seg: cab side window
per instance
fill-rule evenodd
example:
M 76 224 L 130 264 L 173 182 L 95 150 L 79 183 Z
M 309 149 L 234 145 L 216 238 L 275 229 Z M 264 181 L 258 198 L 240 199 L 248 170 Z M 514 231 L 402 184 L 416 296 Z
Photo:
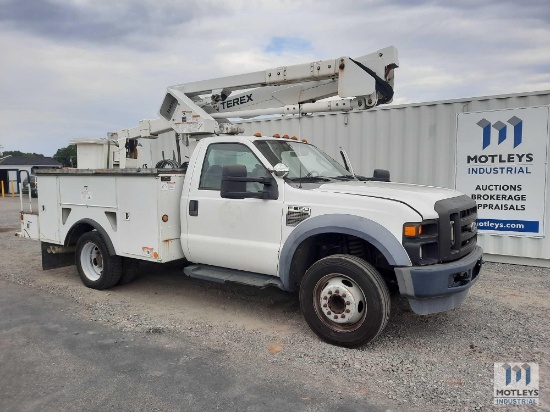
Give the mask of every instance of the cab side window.
M 199 189 L 206 190 L 220 190 L 221 186 L 222 170 L 223 166 L 237 164 L 246 166 L 248 177 L 262 177 L 268 174 L 267 170 L 251 150 L 245 145 L 237 143 L 213 143 L 208 148 L 202 168 L 199 185 Z M 263 185 L 258 183 L 248 182 L 246 190 L 252 192 L 258 192 L 263 190 Z

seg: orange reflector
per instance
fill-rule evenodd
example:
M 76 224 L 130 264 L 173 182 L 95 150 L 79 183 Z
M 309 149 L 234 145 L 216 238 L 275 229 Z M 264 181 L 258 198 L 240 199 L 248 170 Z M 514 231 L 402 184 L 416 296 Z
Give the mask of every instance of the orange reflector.
M 280 138 L 280 135 L 277 133 L 272 136 L 275 138 Z
M 308 143 L 308 140 L 306 139 L 302 139 L 302 142 L 307 143 Z
M 299 139 L 295 136 L 292 136 L 291 139 L 293 140 L 297 140 Z
M 162 217 L 162 221 L 165 222 L 169 221 L 168 220 L 168 215 L 164 214 Z
M 408 237 L 415 237 L 416 235 L 416 227 L 414 226 L 405 226 L 404 229 L 404 235 Z
M 282 136 L 282 138 L 287 139 L 289 139 L 289 135 L 287 134 L 286 134 Z
M 155 259 L 158 258 L 158 254 L 159 253 L 155 252 L 154 251 L 153 256 Z
M 262 137 L 261 133 L 259 132 L 258 132 L 253 135 L 256 137 Z
M 421 234 L 422 232 L 422 228 L 421 226 L 413 225 L 405 225 L 404 228 L 404 235 L 407 237 L 415 237 Z

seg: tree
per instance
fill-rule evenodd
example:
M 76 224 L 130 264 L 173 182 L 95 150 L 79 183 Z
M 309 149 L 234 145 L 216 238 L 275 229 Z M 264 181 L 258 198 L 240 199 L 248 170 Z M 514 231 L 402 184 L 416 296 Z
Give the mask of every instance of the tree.
M 56 153 L 54 154 L 53 158 L 63 165 L 65 167 L 76 167 L 77 157 L 77 150 L 76 145 L 70 145 L 63 148 L 58 149 Z
M 34 153 L 30 153 L 22 152 L 17 150 L 15 151 L 3 151 L 3 156 L 7 156 L 9 155 L 14 156 L 33 157 L 45 157 L 43 156 L 45 155 L 32 152 Z

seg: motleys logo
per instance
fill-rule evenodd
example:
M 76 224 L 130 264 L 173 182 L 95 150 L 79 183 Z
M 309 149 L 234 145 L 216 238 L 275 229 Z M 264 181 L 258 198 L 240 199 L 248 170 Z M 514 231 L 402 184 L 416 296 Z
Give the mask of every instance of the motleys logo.
M 536 363 L 512 362 L 494 363 L 494 404 L 538 404 L 539 392 L 539 365 Z
M 507 125 L 500 120 L 492 124 L 487 119 L 483 118 L 476 124 L 482 128 L 482 150 L 486 149 L 491 143 L 491 127 L 498 131 L 498 146 L 507 139 Z M 522 143 L 522 132 L 523 120 L 515 116 L 512 117 L 506 122 L 513 127 L 514 136 L 513 141 L 513 147 L 515 148 Z
M 523 379 L 526 386 L 531 383 L 531 366 L 527 363 L 520 365 L 516 365 L 512 366 L 506 363 L 502 367 L 505 371 L 505 380 L 506 386 L 511 384 L 513 379 L 515 383 L 519 382 Z

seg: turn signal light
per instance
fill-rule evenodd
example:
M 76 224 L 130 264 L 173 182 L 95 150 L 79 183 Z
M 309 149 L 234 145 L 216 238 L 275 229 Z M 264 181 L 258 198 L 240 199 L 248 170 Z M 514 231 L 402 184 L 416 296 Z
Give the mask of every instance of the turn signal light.
M 422 226 L 419 225 L 407 224 L 405 225 L 404 226 L 404 236 L 409 237 L 416 237 L 422 234 Z

